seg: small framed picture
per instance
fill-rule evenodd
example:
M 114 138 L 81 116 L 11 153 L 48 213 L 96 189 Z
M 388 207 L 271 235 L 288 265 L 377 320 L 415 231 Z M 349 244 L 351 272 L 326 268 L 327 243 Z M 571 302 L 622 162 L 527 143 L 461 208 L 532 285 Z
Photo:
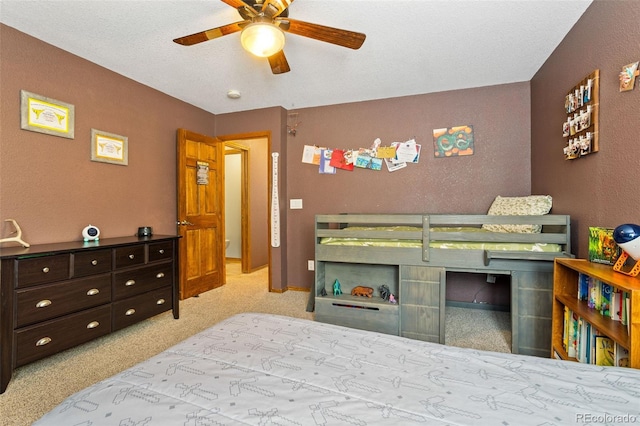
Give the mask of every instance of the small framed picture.
M 128 139 L 126 136 L 122 136 L 107 132 L 95 129 L 91 129 L 91 160 L 93 161 L 102 162 L 119 165 L 128 165 Z
M 21 89 L 21 129 L 65 138 L 74 139 L 74 105 L 39 95 Z

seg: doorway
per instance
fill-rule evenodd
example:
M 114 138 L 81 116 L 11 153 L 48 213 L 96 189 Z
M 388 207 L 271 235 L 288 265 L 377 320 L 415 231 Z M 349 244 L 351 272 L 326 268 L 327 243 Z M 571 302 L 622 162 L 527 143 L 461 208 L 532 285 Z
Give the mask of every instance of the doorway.
M 249 232 L 251 218 L 249 212 L 249 147 L 236 142 L 225 142 L 225 249 L 225 262 L 241 262 L 241 273 L 250 273 L 251 255 L 249 249 L 251 236 Z
M 241 272 L 245 274 L 269 267 L 271 256 L 271 250 L 269 242 L 270 176 L 270 136 L 269 132 L 259 133 L 228 135 L 218 137 L 225 143 L 225 166 L 227 156 L 235 159 L 229 164 L 236 165 L 242 170 L 233 172 L 230 167 L 225 169 L 225 193 L 227 180 L 240 180 L 235 186 L 233 197 L 225 194 L 225 206 L 234 202 L 233 198 L 239 198 L 240 219 L 236 225 L 236 231 L 240 226 L 240 239 L 235 238 L 235 250 L 230 249 L 234 243 L 233 231 L 229 231 L 230 239 L 229 262 L 230 267 L 241 263 Z M 225 213 L 225 220 L 231 223 L 235 220 Z M 229 272 L 238 271 L 237 266 L 230 268 Z M 268 285 L 271 289 L 271 273 L 269 277 Z M 238 263 L 238 248 L 240 258 Z

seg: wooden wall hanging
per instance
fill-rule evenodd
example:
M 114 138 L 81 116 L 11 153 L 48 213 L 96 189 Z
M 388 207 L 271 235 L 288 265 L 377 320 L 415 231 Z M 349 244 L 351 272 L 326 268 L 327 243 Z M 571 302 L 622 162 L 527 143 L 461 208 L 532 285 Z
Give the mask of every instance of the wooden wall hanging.
M 576 159 L 599 151 L 599 70 L 597 69 L 571 89 L 565 98 L 565 112 L 567 115 L 567 119 L 563 124 L 563 136 L 567 141 L 563 151 L 566 159 Z

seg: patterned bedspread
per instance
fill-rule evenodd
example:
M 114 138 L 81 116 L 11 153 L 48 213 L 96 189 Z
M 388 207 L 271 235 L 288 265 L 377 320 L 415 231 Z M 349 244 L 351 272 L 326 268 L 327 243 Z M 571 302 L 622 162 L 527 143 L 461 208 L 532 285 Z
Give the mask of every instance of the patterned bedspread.
M 497 425 L 501 426 L 640 423 L 640 370 L 614 367 L 602 367 L 528 356 L 470 350 L 287 317 L 247 313 L 234 316 L 123 372 L 73 395 L 38 421 L 37 425 L 385 425 Z

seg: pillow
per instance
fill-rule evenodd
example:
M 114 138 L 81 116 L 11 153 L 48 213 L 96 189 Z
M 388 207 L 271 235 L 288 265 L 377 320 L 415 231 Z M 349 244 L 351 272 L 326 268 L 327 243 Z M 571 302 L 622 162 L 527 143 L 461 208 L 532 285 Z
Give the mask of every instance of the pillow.
M 533 195 L 522 197 L 505 197 L 497 196 L 493 202 L 487 214 L 490 215 L 544 215 L 550 212 L 552 205 L 552 197 L 548 195 Z M 540 233 L 542 229 L 542 225 L 511 225 L 485 224 L 481 228 L 494 232 Z

